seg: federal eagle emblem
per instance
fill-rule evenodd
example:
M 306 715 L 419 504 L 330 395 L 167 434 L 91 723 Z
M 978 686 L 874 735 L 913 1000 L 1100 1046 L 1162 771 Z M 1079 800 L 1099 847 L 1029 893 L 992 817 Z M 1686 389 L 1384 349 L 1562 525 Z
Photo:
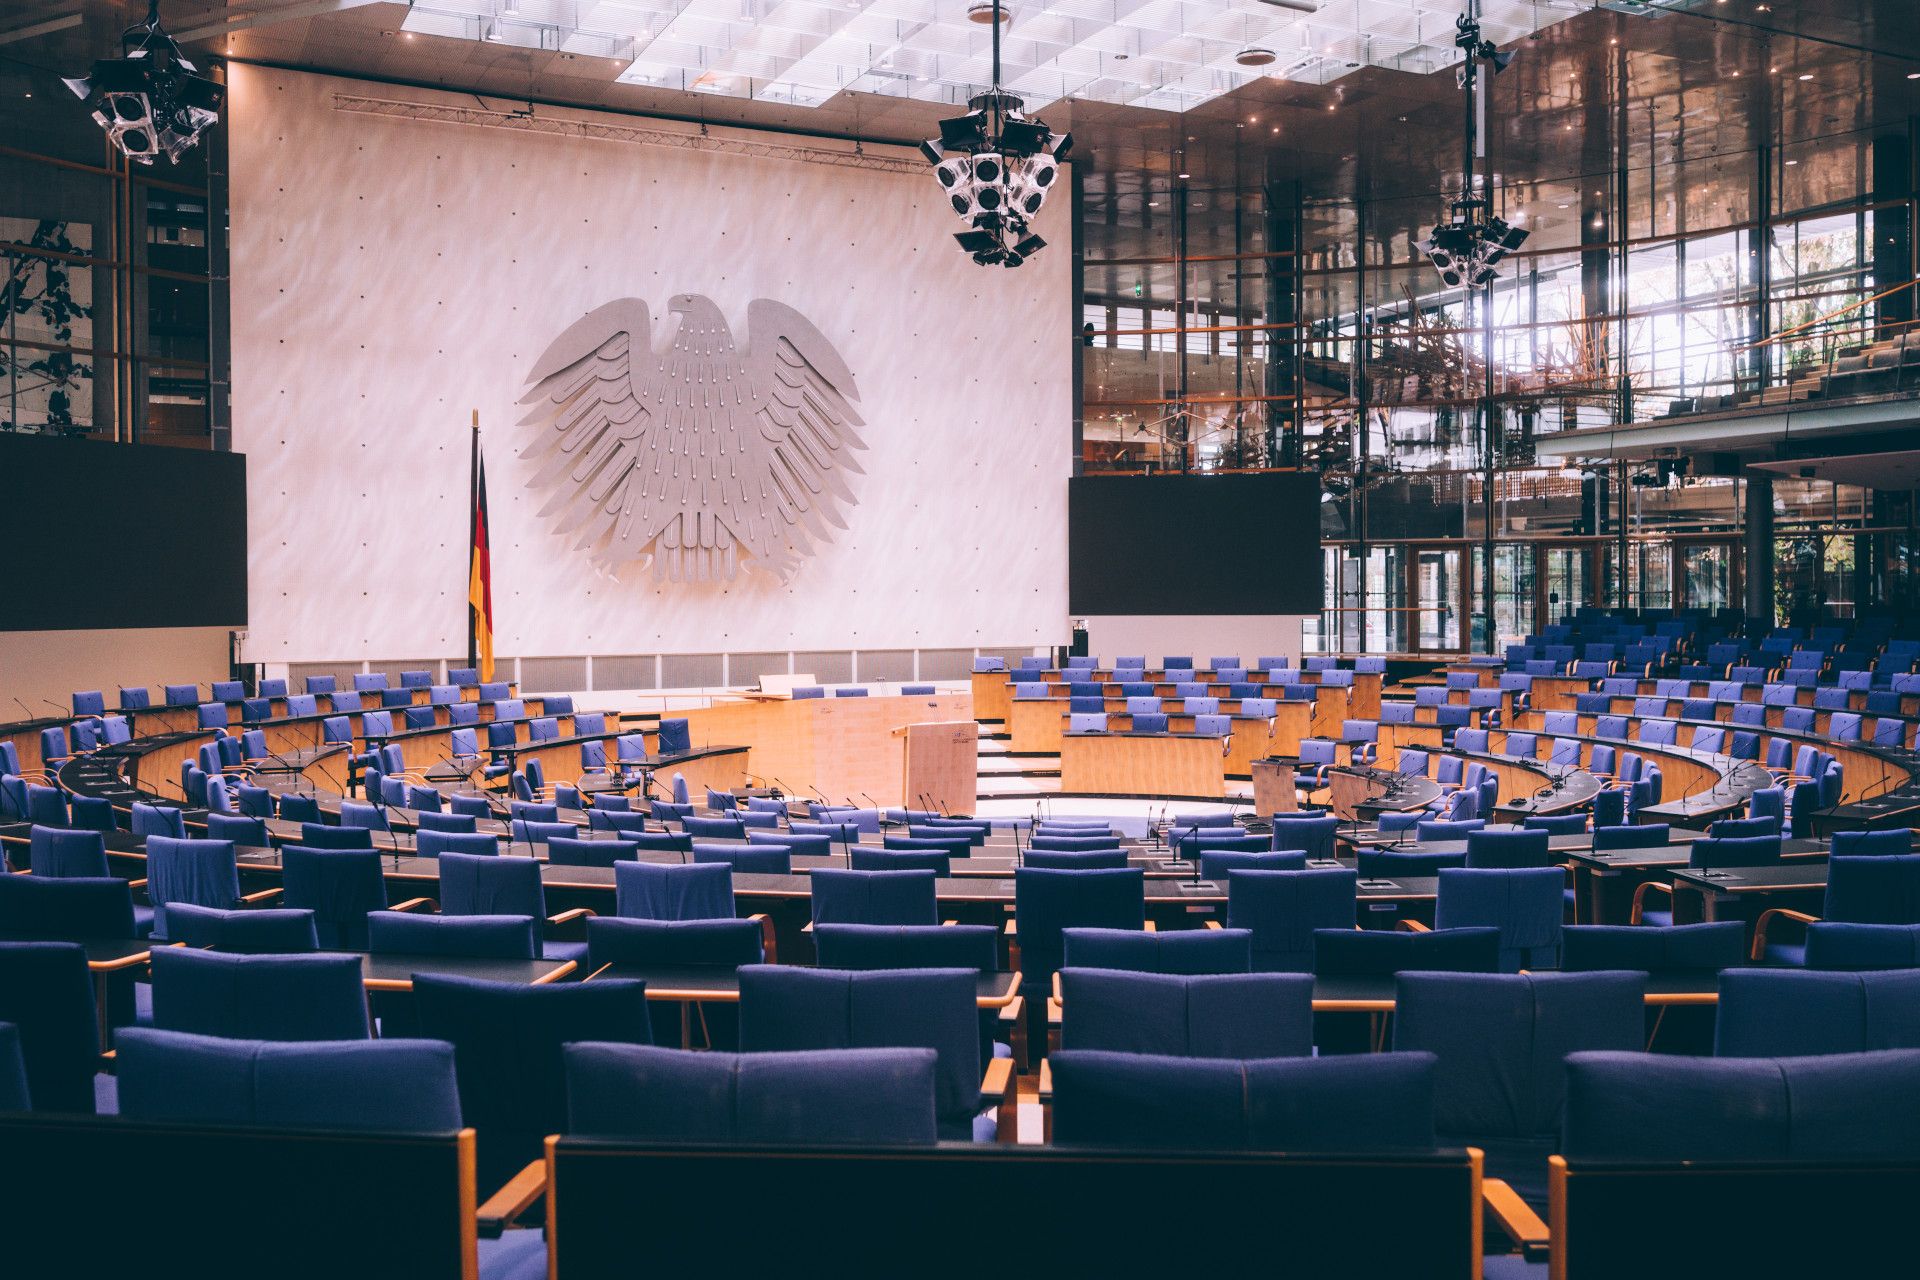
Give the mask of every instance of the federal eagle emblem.
M 788 581 L 803 559 L 845 527 L 843 512 L 857 503 L 848 477 L 863 474 L 854 454 L 864 449 L 854 376 L 834 347 L 809 320 L 782 303 L 760 298 L 749 304 L 747 346 L 737 348 L 726 319 L 710 298 L 682 293 L 667 308 L 681 318 L 667 350 L 656 353 L 647 303 L 630 297 L 602 305 L 572 325 L 549 346 L 531 373 L 522 405 L 533 406 L 521 424 L 538 432 L 520 455 L 538 467 L 530 486 L 549 495 L 539 514 L 604 572 L 651 564 L 655 581 L 731 581 L 744 568 Z

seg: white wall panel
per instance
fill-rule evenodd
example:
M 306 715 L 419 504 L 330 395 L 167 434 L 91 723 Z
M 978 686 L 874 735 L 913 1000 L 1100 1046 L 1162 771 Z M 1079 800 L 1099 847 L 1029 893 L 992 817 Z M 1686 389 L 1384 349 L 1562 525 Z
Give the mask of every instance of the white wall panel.
M 957 227 L 929 176 L 338 111 L 336 94 L 473 106 L 473 98 L 235 65 L 230 102 L 235 447 L 249 454 L 251 620 L 247 656 L 256 661 L 371 659 L 396 652 L 465 653 L 468 416 L 480 410 L 490 484 L 498 652 L 535 655 L 946 648 L 1054 642 L 1065 630 L 1066 475 L 1070 464 L 1072 306 L 1067 198 L 1051 201 L 1039 229 L 1054 244 L 1018 270 L 977 268 L 950 239 Z M 539 514 L 516 403 L 542 350 L 583 313 L 624 296 L 647 302 L 660 346 L 669 340 L 668 298 L 684 292 L 711 296 L 744 344 L 748 303 L 763 296 L 797 308 L 840 350 L 858 381 L 866 444 L 847 525 L 785 584 L 751 573 L 726 584 L 655 584 L 650 571 L 601 576 Z M 540 116 L 595 119 L 542 106 Z

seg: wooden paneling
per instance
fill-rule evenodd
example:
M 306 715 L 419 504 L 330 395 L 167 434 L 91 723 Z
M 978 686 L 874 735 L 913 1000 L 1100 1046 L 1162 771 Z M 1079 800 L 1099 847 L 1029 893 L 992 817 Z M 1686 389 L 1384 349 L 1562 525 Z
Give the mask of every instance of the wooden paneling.
M 1225 798 L 1223 742 L 1218 738 L 1119 734 L 1067 735 L 1061 743 L 1062 791 L 1070 794 L 1155 795 Z
M 866 805 L 868 796 L 882 805 L 901 805 L 909 799 L 903 792 L 905 740 L 893 731 L 910 724 L 972 721 L 975 717 L 971 694 L 789 700 L 778 699 L 728 700 L 686 714 L 694 743 L 726 743 L 752 746 L 754 776 L 799 796 L 814 791 L 834 801 Z

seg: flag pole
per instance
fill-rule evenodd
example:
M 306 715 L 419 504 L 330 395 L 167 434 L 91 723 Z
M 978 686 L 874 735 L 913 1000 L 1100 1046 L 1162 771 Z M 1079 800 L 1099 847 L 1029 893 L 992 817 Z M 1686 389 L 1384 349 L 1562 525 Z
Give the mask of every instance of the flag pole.
M 479 516 L 479 414 L 476 407 L 472 412 L 469 491 L 469 589 L 466 608 L 467 666 L 477 670 L 479 665 L 477 620 L 471 594 L 471 583 L 477 535 L 477 524 Z

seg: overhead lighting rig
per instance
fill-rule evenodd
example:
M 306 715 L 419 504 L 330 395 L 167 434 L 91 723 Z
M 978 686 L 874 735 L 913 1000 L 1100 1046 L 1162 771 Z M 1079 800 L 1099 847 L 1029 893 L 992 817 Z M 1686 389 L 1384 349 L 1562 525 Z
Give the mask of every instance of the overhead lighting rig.
M 135 162 L 149 165 L 161 154 L 174 164 L 217 119 L 224 103 L 225 85 L 197 74 L 198 68 L 182 56 L 177 44 L 160 26 L 158 0 L 149 0 L 146 22 L 129 27 L 121 36 L 122 57 L 95 61 L 89 77 L 64 79 L 66 86 L 85 103 L 114 146 Z
M 999 0 L 991 4 L 994 85 L 986 92 L 970 99 L 968 114 L 940 121 L 940 137 L 920 144 L 953 211 L 969 228 L 954 237 L 978 264 L 1017 267 L 1047 243 L 1031 230 L 1031 219 L 1038 214 L 1059 176 L 1059 163 L 1071 147 L 1071 134 L 1053 132 L 1044 122 L 1026 116 L 1022 99 L 1000 85 L 1000 31 L 1004 21 Z
M 1446 287 L 1483 288 L 1499 277 L 1498 264 L 1526 240 L 1530 232 L 1492 214 L 1490 177 L 1483 181 L 1476 176 L 1476 160 L 1484 161 L 1490 79 L 1510 63 L 1514 54 L 1500 52 L 1492 42 L 1484 39 L 1476 15 L 1471 11 L 1458 19 L 1455 45 L 1466 55 L 1458 79 L 1467 96 L 1466 150 L 1461 197 L 1451 204 L 1452 221 L 1437 226 L 1417 247 L 1428 256 Z

